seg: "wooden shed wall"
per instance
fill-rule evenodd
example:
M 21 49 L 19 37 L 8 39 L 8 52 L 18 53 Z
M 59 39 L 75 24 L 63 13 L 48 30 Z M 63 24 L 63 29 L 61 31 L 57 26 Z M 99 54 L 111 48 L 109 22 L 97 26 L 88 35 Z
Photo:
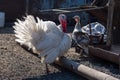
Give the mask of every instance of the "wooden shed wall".
M 15 20 L 15 19 L 20 17 L 20 16 L 25 14 L 25 1 L 27 0 L 0 0 L 0 12 L 5 12 L 5 18 L 6 22 Z

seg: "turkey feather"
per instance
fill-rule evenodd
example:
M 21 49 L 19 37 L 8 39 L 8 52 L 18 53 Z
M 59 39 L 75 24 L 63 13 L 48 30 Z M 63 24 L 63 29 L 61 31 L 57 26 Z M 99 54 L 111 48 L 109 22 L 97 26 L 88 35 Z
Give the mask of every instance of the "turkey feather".
M 28 15 L 27 17 L 24 17 L 24 20 L 21 20 L 17 19 L 17 23 L 16 21 L 14 26 L 13 26 L 16 38 L 18 38 L 14 40 L 22 45 L 24 45 L 28 46 L 29 50 L 31 48 L 33 51 L 34 52 L 38 54 L 40 58 L 41 57 L 44 57 L 44 61 L 42 62 L 49 63 L 53 63 L 57 57 L 63 56 L 68 50 L 70 48 L 71 44 L 71 38 L 58 27 L 54 22 L 50 21 L 44 21 L 38 18 L 37 16 L 36 20 L 32 15 Z

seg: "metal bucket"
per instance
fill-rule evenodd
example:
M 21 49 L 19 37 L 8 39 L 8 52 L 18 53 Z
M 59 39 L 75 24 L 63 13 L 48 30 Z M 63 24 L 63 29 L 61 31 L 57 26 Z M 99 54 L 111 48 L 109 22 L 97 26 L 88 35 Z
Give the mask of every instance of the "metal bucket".
M 5 21 L 5 13 L 4 12 L 0 12 L 0 27 L 4 27 Z

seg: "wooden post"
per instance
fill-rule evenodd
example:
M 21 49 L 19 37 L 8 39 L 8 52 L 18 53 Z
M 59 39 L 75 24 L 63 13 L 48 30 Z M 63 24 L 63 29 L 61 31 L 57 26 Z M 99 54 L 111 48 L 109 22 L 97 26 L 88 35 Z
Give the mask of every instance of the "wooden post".
M 91 26 L 90 15 L 89 16 L 88 21 L 90 32 L 90 37 L 89 35 L 90 40 L 90 44 L 94 43 L 92 41 L 92 33 Z
M 29 0 L 26 0 L 26 16 L 28 14 L 29 8 Z
M 113 20 L 114 4 L 115 4 L 114 1 L 115 0 L 109 0 L 108 12 L 107 25 L 107 41 L 106 45 L 109 46 L 111 46 L 112 40 L 112 28 L 113 24 L 112 26 Z

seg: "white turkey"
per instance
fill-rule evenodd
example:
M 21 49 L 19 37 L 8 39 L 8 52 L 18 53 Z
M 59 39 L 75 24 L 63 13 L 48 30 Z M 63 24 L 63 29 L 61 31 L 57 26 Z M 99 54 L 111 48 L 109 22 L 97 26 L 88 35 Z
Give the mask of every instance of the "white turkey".
M 60 25 L 58 25 L 58 29 L 59 28 L 64 32 L 68 31 L 67 30 L 67 19 L 66 21 L 67 18 L 65 14 L 60 14 L 58 18 L 58 19 L 60 23 Z
M 68 50 L 71 46 L 71 39 L 67 34 L 62 31 L 60 27 L 55 24 L 54 22 L 50 21 L 43 21 L 43 20 L 38 18 L 37 16 L 36 20 L 32 15 L 26 15 L 28 16 L 24 17 L 24 20 L 19 20 L 19 18 L 13 27 L 16 30 L 14 30 L 16 38 L 15 41 L 21 44 L 22 45 L 24 45 L 28 47 L 28 49 L 32 49 L 33 52 L 38 54 L 39 57 L 41 57 L 41 62 L 45 63 L 47 64 L 52 63 L 57 59 L 55 58 L 63 56 L 66 52 L 67 53 Z

